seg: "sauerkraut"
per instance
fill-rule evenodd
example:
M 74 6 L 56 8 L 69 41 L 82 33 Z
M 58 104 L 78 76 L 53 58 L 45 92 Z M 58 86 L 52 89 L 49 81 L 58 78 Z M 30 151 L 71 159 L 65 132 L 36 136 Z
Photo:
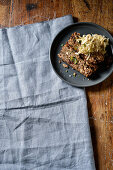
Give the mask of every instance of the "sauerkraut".
M 90 53 L 98 52 L 104 55 L 106 52 L 106 47 L 109 43 L 109 39 L 104 36 L 96 34 L 91 34 L 93 35 L 89 34 L 88 34 L 86 35 L 81 36 L 83 37 L 79 36 L 79 38 L 77 40 L 79 43 L 80 44 L 78 48 L 78 52 L 79 54 L 83 54 L 90 55 Z

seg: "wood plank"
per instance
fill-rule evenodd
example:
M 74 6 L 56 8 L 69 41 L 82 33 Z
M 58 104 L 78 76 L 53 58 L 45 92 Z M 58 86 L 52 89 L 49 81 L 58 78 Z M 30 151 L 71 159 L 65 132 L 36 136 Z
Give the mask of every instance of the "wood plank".
M 65 15 L 72 14 L 76 21 L 83 22 L 93 22 L 102 26 L 105 28 L 113 35 L 113 1 L 111 0 L 73 0 L 35 0 L 11 0 L 11 3 L 8 4 L 8 0 L 6 0 L 7 2 L 6 4 L 0 3 L 0 11 L 1 9 L 0 18 L 0 25 L 4 22 L 3 26 L 13 26 L 18 25 L 29 24 L 42 21 L 47 20 Z M 96 164 L 97 170 L 109 170 L 113 169 L 113 73 L 109 78 L 102 83 L 93 87 L 87 88 L 86 89 L 88 101 L 89 119 L 91 130 L 92 139 L 93 145 Z M 10 8 L 10 13 L 8 12 Z M 11 6 L 8 5 L 11 4 Z
M 10 7 L 11 1 L 9 0 L 2 1 L 0 0 L 0 28 L 2 28 L 8 26 L 9 26 L 10 10 Z

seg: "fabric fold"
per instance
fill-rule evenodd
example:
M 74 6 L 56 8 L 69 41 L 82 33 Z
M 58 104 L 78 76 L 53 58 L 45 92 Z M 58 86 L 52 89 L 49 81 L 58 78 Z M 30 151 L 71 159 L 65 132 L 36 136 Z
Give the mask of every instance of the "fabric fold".
M 72 15 L 68 15 L 52 20 L 23 26 L 19 26 L 11 28 L 5 28 L 0 30 L 0 47 L 1 51 L 0 68 L 0 123 L 1 130 L 0 135 L 0 169 L 3 170 L 43 170 L 65 170 L 63 169 L 82 170 L 85 168 L 88 170 L 95 170 L 92 145 L 88 117 L 87 102 L 84 88 L 76 88 L 71 86 L 60 80 L 54 72 L 51 66 L 49 56 L 49 52 L 52 41 L 59 31 L 60 31 L 65 27 L 73 23 Z

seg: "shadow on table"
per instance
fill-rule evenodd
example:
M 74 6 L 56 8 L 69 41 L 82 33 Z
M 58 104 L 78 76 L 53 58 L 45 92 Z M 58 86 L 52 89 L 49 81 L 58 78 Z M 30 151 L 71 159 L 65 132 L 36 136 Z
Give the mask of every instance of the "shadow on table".
M 92 87 L 91 85 L 91 87 L 87 87 L 86 89 L 86 93 L 87 91 L 91 92 L 95 92 L 93 93 L 98 92 L 103 91 L 103 92 L 107 89 L 113 86 L 113 72 L 108 78 L 101 83 L 99 83 L 99 84 Z
M 74 23 L 78 22 L 78 18 L 74 17 L 73 18 Z

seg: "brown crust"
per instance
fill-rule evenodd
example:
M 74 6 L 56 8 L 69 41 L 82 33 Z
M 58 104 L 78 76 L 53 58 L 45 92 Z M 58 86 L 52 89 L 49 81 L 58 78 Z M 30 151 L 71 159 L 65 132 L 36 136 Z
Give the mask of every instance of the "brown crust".
M 76 41 L 77 37 L 78 39 L 80 34 L 75 32 L 76 33 L 73 33 L 67 43 L 62 47 L 61 51 L 58 55 L 58 57 L 62 59 L 62 60 L 68 64 L 74 69 L 78 71 L 82 74 L 87 77 L 91 76 L 98 68 L 98 63 L 102 62 L 103 60 L 104 62 L 104 56 L 98 53 L 91 54 L 89 58 L 85 55 L 82 54 L 76 55 L 76 52 L 78 52 L 78 46 L 81 45 L 77 42 Z M 77 63 L 75 64 L 70 61 L 70 58 L 73 57 L 77 59 Z

